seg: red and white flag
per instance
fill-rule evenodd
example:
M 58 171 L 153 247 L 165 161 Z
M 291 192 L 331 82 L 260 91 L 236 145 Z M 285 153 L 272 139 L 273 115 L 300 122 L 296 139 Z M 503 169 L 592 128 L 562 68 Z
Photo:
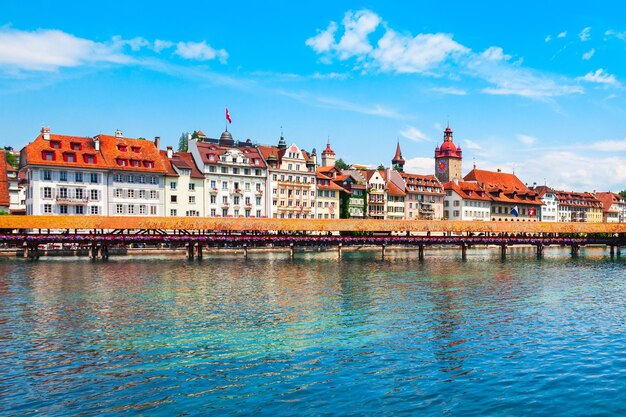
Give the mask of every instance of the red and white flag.
M 535 215 L 535 208 L 533 207 L 532 206 L 529 210 L 529 215 L 530 217 L 534 217 Z
M 228 108 L 226 108 L 226 113 L 225 111 L 226 120 L 230 123 L 228 124 L 232 124 L 232 120 L 229 114 Z

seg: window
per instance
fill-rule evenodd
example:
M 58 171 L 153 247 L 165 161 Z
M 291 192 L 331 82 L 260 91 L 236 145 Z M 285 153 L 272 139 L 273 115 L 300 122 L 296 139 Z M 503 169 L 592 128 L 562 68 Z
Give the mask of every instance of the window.
M 42 155 L 43 160 L 48 161 L 53 161 L 57 158 L 55 158 L 55 153 L 52 151 L 44 151 L 43 150 Z
M 227 196 L 223 196 L 222 200 L 222 204 L 227 204 L 228 202 L 228 198 Z
M 239 168 L 237 168 L 233 167 L 233 174 L 239 174 Z
M 67 171 L 60 171 L 60 176 L 59 180 L 62 181 L 67 181 L 68 175 Z
M 139 153 L 141 148 L 138 146 L 131 146 L 131 148 L 132 152 L 137 153 Z
M 70 144 L 70 148 L 73 150 L 77 150 L 78 151 L 82 149 L 82 145 L 79 143 L 75 142 L 71 142 Z
M 144 167 L 149 168 L 154 168 L 154 162 L 152 161 L 144 161 Z
M 58 191 L 58 197 L 63 198 L 67 198 L 68 196 L 67 188 L 59 188 Z
M 97 190 L 90 190 L 90 199 L 93 200 L 99 200 L 99 191 Z
M 145 182 L 145 176 L 141 175 L 139 177 L 139 183 L 141 184 L 145 184 L 146 180 Z
M 211 195 L 210 198 L 210 203 L 212 204 L 216 204 L 216 197 L 215 195 Z
M 64 154 L 64 160 L 67 162 L 76 162 L 76 154 L 74 153 L 67 152 L 65 153 Z
M 140 205 L 139 208 L 139 213 L 142 214 L 146 214 L 146 205 Z
M 209 172 L 211 173 L 215 173 L 216 171 L 216 166 L 212 165 L 210 166 L 209 167 Z
M 236 205 L 238 205 L 240 202 L 240 198 L 237 196 L 236 195 L 233 199 L 233 203 Z
M 127 192 L 128 195 L 126 196 L 129 198 L 135 198 L 135 190 L 133 189 L 128 189 Z
M 53 213 L 52 212 L 52 205 L 50 204 L 44 204 L 44 213 L 49 214 Z
M 97 206 L 91 206 L 90 209 L 90 214 L 93 215 L 98 215 L 99 213 L 99 207 Z
M 59 205 L 59 213 L 62 214 L 68 214 L 68 206 L 66 205 Z
M 170 202 L 173 203 L 177 203 L 177 197 L 176 195 L 172 195 L 170 199 Z
M 123 152 L 127 151 L 127 145 L 123 144 L 118 144 L 117 147 L 119 151 Z
M 52 189 L 49 187 L 44 187 L 43 190 L 43 198 L 49 199 L 52 198 Z
M 127 178 L 127 182 L 130 183 L 134 183 L 135 181 L 135 177 L 132 175 L 128 175 Z
M 90 182 L 93 183 L 99 183 L 99 175 L 96 173 L 91 173 L 90 176 Z
M 195 196 L 189 196 L 189 203 L 191 204 L 195 204 Z
M 250 205 L 251 203 L 250 197 L 245 197 L 245 203 L 246 205 Z
M 75 182 L 79 183 L 82 182 L 83 182 L 83 173 L 81 172 L 75 172 L 74 177 L 75 175 Z
M 228 215 L 228 209 L 222 209 L 222 217 L 227 217 Z
M 223 181 L 222 184 L 222 189 L 225 190 L 228 188 L 228 183 L 225 181 Z
M 150 206 L 150 214 L 153 215 L 157 215 L 157 206 Z
M 127 213 L 130 214 L 134 214 L 134 205 L 130 204 L 132 205 L 128 205 L 128 209 Z
M 150 179 L 150 184 L 154 185 L 158 184 L 158 182 L 157 177 L 153 176 L 151 176 Z
M 120 182 L 124 181 L 122 179 L 122 175 L 120 174 L 115 174 L 114 177 L 114 181 L 116 182 Z
M 117 165 L 120 166 L 127 166 L 128 164 L 128 160 L 126 159 L 121 158 L 117 158 Z
M 189 191 L 195 191 L 195 184 L 193 183 L 189 183 L 188 188 L 189 186 Z
M 60 149 L 61 147 L 61 143 L 58 141 L 50 141 L 50 147 L 54 149 Z
M 210 187 L 212 188 L 216 188 L 216 182 L 215 180 L 211 180 L 210 183 Z
M 210 214 L 211 217 L 215 217 L 216 215 L 216 209 L 212 208 L 214 209 L 211 209 Z
M 82 200 L 84 197 L 84 190 L 82 188 L 79 188 L 75 189 L 75 195 L 76 199 Z
M 261 210 L 257 210 L 256 213 L 256 217 L 261 217 Z
M 228 173 L 228 168 L 226 167 L 221 167 L 221 173 Z
M 114 194 L 116 198 L 122 198 L 123 196 L 123 190 L 121 189 L 115 189 Z
M 170 183 L 170 189 L 172 190 L 176 190 L 177 183 L 173 181 L 171 182 Z
M 153 190 L 151 190 L 150 193 L 150 197 L 151 199 L 155 199 L 158 198 L 157 191 Z
M 85 163 L 94 164 L 97 162 L 97 158 L 96 155 L 92 155 L 86 154 L 82 156 Z
M 80 206 L 80 205 L 75 207 L 75 214 L 80 215 L 84 214 L 84 206 Z
M 146 190 L 139 190 L 139 198 L 141 199 L 145 199 L 146 197 Z
M 250 170 L 249 168 L 245 168 L 244 171 L 244 175 L 250 175 Z

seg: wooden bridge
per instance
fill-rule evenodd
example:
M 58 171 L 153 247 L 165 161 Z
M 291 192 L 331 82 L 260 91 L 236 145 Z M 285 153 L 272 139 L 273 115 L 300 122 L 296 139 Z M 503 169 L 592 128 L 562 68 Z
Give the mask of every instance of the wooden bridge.
M 575 223 L 430 221 L 408 220 L 361 220 L 347 219 L 325 220 L 241 218 L 172 218 L 78 216 L 0 216 L 0 244 L 23 248 L 26 257 L 39 258 L 41 245 L 54 244 L 87 250 L 92 258 L 108 258 L 110 247 L 127 247 L 134 244 L 158 245 L 173 248 L 186 248 L 188 258 L 203 257 L 203 248 L 241 248 L 246 256 L 250 248 L 285 248 L 293 255 L 296 248 L 316 247 L 335 248 L 340 257 L 343 248 L 350 246 L 380 246 L 384 258 L 386 249 L 391 246 L 413 247 L 417 250 L 420 259 L 424 259 L 424 247 L 436 245 L 452 245 L 460 247 L 462 258 L 466 257 L 467 249 L 476 245 L 495 245 L 500 246 L 502 257 L 506 256 L 507 247 L 515 245 L 534 245 L 538 256 L 542 256 L 544 248 L 551 245 L 567 245 L 576 256 L 581 246 L 593 244 L 608 245 L 612 254 L 621 255 L 620 246 L 626 246 L 626 223 Z

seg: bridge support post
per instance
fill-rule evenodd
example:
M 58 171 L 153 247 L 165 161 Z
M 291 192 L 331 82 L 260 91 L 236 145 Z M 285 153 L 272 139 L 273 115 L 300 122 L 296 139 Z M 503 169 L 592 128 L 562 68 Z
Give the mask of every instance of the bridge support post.
M 196 250 L 198 260 L 202 260 L 203 256 L 203 248 L 201 243 L 200 242 L 196 242 L 197 249 Z
M 424 245 L 422 244 L 421 243 L 418 247 L 418 257 L 420 261 L 424 261 Z
M 194 258 L 194 242 L 189 242 L 187 245 L 187 257 L 189 260 L 193 260 Z
M 108 260 L 109 256 L 109 250 L 108 245 L 104 244 L 103 244 L 101 248 L 101 256 L 103 260 Z
M 342 243 L 339 243 L 338 246 L 338 259 L 341 259 L 342 255 Z
M 614 245 L 610 245 L 610 256 L 613 257 L 614 257 L 615 253 L 615 247 Z
M 506 259 L 507 251 L 507 246 L 505 245 L 501 245 L 501 259 Z
M 293 259 L 295 254 L 294 248 L 294 244 L 292 243 L 290 243 L 290 258 Z
M 248 248 L 247 244 L 244 244 L 243 246 L 244 254 L 244 258 L 246 258 L 247 260 L 248 254 Z
M 538 244 L 537 247 L 537 258 L 541 258 L 543 255 L 544 248 L 543 244 Z
M 384 261 L 386 254 L 386 245 L 384 242 L 382 245 L 382 249 L 381 254 L 382 254 L 382 258 Z
M 467 258 L 467 249 L 468 245 L 466 243 L 462 243 L 464 244 L 461 244 L 462 258 L 462 260 L 466 260 Z
M 577 257 L 579 255 L 580 247 L 580 246 L 576 244 L 572 244 L 571 247 L 571 254 L 573 257 Z
M 89 255 L 90 259 L 94 260 L 98 258 L 98 250 L 97 243 L 94 241 L 92 241 L 89 250 Z
M 617 257 L 620 257 L 621 255 L 621 247 L 618 245 L 617 244 L 616 253 Z

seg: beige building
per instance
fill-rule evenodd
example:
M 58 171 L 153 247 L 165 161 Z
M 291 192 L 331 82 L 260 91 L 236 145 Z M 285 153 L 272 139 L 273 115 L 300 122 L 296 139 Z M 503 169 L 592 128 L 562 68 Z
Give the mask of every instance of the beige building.
M 317 219 L 336 219 L 340 218 L 340 193 L 344 190 L 332 180 L 333 178 L 321 172 L 320 167 L 318 167 L 316 178 L 317 181 L 316 186 L 317 193 L 316 200 L 316 211 L 315 211 Z
M 259 151 L 267 163 L 268 168 L 267 197 L 266 201 L 268 217 L 279 218 L 290 218 L 303 219 L 314 218 L 315 207 L 316 177 L 315 169 L 316 163 L 316 158 L 314 154 L 310 154 L 293 144 L 288 147 L 282 134 L 277 146 L 258 146 Z
M 443 209 L 444 191 L 443 186 L 435 176 L 431 175 L 425 175 L 411 174 L 402 172 L 401 175 L 406 185 L 404 190 L 406 194 L 405 203 L 406 219 L 438 220 L 443 218 Z
M 164 187 L 165 197 L 165 215 L 175 217 L 187 216 L 185 217 L 206 216 L 205 207 L 205 197 L 204 176 L 197 167 L 191 154 L 183 152 L 173 152 L 172 146 L 168 146 L 166 151 L 161 151 L 161 155 L 167 170 Z

